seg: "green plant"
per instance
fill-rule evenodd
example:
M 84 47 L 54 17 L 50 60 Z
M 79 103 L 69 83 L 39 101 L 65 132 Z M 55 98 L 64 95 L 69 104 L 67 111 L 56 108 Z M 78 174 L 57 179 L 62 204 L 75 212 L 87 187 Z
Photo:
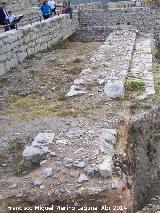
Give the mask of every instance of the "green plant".
M 137 127 L 136 129 L 134 125 L 133 125 L 129 127 L 128 133 L 131 135 L 135 135 L 137 132 Z
M 129 106 L 129 109 L 131 114 L 135 114 L 136 110 L 138 109 L 138 105 L 136 104 L 132 104 L 134 105 Z
M 25 60 L 26 59 L 27 60 L 31 60 L 35 57 L 34 54 L 33 54 L 26 56 Z
M 139 81 L 130 80 L 126 80 L 124 86 L 125 84 L 125 89 L 129 91 L 142 91 L 144 89 L 145 85 L 143 82 Z

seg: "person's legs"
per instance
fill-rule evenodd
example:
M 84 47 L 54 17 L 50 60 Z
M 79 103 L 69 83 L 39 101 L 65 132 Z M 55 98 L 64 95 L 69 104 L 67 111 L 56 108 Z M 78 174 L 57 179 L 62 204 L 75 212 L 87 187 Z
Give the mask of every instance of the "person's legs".
M 49 18 L 51 16 L 47 15 L 43 15 L 44 19 L 45 20 Z
M 15 24 L 11 24 L 10 27 L 11 30 L 15 29 Z
M 5 30 L 5 32 L 10 30 L 10 28 L 9 23 L 10 25 L 9 20 L 5 20 L 4 22 L 5 23 L 3 24 L 7 26 L 4 26 Z
M 56 8 L 52 9 L 52 14 L 53 12 L 55 16 L 56 14 L 56 9 L 54 9 Z

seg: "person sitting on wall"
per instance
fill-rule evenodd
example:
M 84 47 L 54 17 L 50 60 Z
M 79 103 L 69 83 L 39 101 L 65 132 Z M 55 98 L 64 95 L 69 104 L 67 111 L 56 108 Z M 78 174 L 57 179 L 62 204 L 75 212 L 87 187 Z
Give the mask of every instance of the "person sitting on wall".
M 15 25 L 14 21 L 16 18 L 16 16 L 11 13 L 13 12 L 9 11 L 8 10 L 8 15 L 10 24 L 10 28 L 11 30 L 16 28 Z
M 2 2 L 0 9 L 0 25 L 4 25 L 5 31 L 9 31 L 9 26 L 10 22 L 9 24 L 9 18 L 6 8 L 6 3 L 4 2 Z
M 54 1 L 52 0 L 48 0 L 48 4 L 51 8 L 52 12 L 53 15 L 53 12 L 56 16 L 56 6 Z
M 44 20 L 49 18 L 50 17 L 52 13 L 52 9 L 51 8 L 48 4 L 48 2 L 49 1 L 45 0 L 42 5 L 40 9 L 44 18 Z

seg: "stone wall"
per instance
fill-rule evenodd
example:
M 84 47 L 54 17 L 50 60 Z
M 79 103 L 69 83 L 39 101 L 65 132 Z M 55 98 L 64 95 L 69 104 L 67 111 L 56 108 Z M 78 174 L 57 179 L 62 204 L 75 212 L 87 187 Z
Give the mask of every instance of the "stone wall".
M 87 35 L 88 31 L 90 36 L 94 35 L 96 31 L 97 30 L 101 29 L 102 31 L 106 31 L 110 29 L 110 30 L 121 25 L 124 25 L 129 27 L 130 28 L 137 28 L 140 32 L 153 33 L 156 39 L 160 41 L 160 9 L 138 8 L 130 8 L 126 9 L 104 10 L 98 9 L 100 10 L 84 10 L 80 11 L 80 24 L 81 28 L 80 31 L 86 32 Z M 101 39 L 98 36 L 96 40 Z
M 72 15 L 74 16 L 73 20 L 70 19 L 68 15 L 55 16 L 55 17 L 45 20 L 41 22 L 35 22 L 35 23 L 31 25 L 27 25 L 17 30 L 18 31 L 14 30 L 0 34 L 0 75 L 4 74 L 7 71 L 11 68 L 16 66 L 18 63 L 23 61 L 26 57 L 30 55 L 51 47 L 58 42 L 59 42 L 67 38 L 73 34 L 78 26 L 78 23 L 77 14 Z
M 2 2 L 6 2 L 7 4 L 7 8 L 14 11 L 17 10 L 26 9 L 24 10 L 28 9 L 34 5 L 38 5 L 39 1 L 40 0 L 0 0 L 0 4 Z

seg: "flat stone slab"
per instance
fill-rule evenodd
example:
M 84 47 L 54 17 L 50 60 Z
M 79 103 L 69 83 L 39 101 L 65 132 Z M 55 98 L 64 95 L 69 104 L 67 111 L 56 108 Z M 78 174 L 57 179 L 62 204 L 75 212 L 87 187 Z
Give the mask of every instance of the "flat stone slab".
M 55 137 L 55 133 L 38 133 L 38 135 L 37 135 L 32 143 L 32 146 L 37 147 L 45 146 L 53 143 Z
M 43 153 L 48 153 L 49 151 L 48 147 L 46 147 L 38 148 L 31 145 L 30 146 L 26 146 L 24 150 L 22 155 L 24 158 L 28 158 L 29 159 L 35 156 L 45 154 Z
M 124 90 L 125 92 L 124 87 L 124 82 L 122 81 L 115 81 L 113 82 L 109 82 L 105 85 L 104 90 L 104 94 L 109 98 L 115 99 L 118 98 L 123 99 L 124 97 Z

